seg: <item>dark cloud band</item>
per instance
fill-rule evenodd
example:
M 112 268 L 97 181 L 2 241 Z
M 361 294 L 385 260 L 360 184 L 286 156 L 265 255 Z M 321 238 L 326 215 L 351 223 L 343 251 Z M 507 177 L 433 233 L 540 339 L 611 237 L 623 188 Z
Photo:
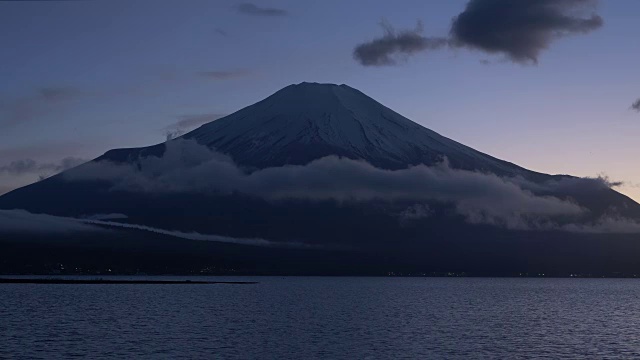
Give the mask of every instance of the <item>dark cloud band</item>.
M 254 16 L 275 17 L 280 16 L 284 16 L 288 15 L 288 11 L 282 9 L 276 8 L 260 7 L 252 3 L 242 3 L 235 7 L 237 11 L 242 14 Z
M 640 112 L 640 98 L 639 98 L 634 102 L 632 103 L 631 108 L 631 109 L 635 111 Z
M 517 63 L 536 64 L 541 52 L 547 49 L 557 39 L 571 35 L 588 33 L 603 26 L 603 19 L 595 13 L 596 0 L 470 0 L 462 13 L 454 17 L 451 25 L 449 37 L 424 37 L 420 24 L 416 29 L 396 32 L 389 26 L 385 25 L 385 33 L 382 37 L 357 45 L 354 50 L 354 58 L 363 66 L 397 65 L 397 59 L 414 55 L 418 53 L 447 47 L 476 49 L 488 53 L 503 54 L 508 59 Z
M 595 30 L 603 25 L 603 19 L 593 12 L 595 1 L 580 0 L 470 0 L 463 12 L 453 19 L 451 30 L 451 35 L 457 46 L 463 46 L 481 50 L 490 53 L 502 53 L 515 62 L 527 63 L 528 62 L 537 63 L 540 52 L 548 48 L 554 40 L 567 35 L 585 33 Z

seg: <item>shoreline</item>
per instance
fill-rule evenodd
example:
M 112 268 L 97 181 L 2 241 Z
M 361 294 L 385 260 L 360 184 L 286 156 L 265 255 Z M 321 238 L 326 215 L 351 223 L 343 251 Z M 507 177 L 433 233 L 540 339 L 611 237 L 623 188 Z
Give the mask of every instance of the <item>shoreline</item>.
M 148 285 L 152 284 L 163 285 L 188 285 L 192 284 L 201 285 L 218 284 L 245 285 L 258 284 L 258 282 L 246 281 L 209 281 L 187 280 L 135 280 L 83 279 L 53 279 L 23 278 L 0 278 L 0 284 L 137 284 Z

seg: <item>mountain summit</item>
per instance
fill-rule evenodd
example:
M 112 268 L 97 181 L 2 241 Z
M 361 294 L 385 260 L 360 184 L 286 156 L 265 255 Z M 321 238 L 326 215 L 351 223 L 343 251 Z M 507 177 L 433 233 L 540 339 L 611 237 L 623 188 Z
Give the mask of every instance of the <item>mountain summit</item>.
M 404 117 L 357 90 L 346 85 L 306 83 L 287 86 L 265 99 L 223 118 L 211 122 L 183 136 L 184 139 L 195 139 L 201 144 L 231 156 L 236 163 L 253 168 L 262 168 L 287 165 L 302 165 L 316 159 L 331 155 L 364 160 L 377 167 L 388 169 L 400 169 L 419 164 L 433 165 L 442 161 L 445 156 L 453 168 L 475 170 L 510 176 L 521 175 L 527 177 L 539 175 L 515 165 L 484 154 L 440 135 Z M 162 151 L 163 144 L 156 147 L 118 150 L 105 154 L 105 159 L 116 160 L 133 159 L 142 155 L 157 154 Z

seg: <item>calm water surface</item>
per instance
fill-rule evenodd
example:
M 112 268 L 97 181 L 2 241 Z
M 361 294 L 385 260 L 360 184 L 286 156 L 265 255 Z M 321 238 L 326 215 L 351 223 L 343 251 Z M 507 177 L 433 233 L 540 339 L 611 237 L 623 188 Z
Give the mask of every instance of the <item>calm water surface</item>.
M 209 280 L 260 281 L 258 285 L 60 285 L 0 284 L 0 358 L 65 358 L 78 357 L 101 358 L 315 358 L 376 359 L 395 358 L 529 358 L 542 357 L 599 358 L 640 358 L 640 280 L 626 279 L 491 279 L 469 278 L 411 278 L 213 277 Z

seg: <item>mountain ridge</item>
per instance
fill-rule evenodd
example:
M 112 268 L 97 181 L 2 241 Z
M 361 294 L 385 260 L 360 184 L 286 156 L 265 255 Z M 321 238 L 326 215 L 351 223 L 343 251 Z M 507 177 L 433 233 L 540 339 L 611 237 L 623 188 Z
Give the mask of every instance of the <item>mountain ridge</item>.
M 192 139 L 217 151 L 230 155 L 237 164 L 250 168 L 262 168 L 287 165 L 303 165 L 319 158 L 332 155 L 364 160 L 377 167 L 395 170 L 418 164 L 434 165 L 446 158 L 453 167 L 468 170 L 489 172 L 504 176 L 521 176 L 538 181 L 548 179 L 549 175 L 529 170 L 517 165 L 478 151 L 441 135 L 399 114 L 357 90 L 346 85 L 308 83 L 304 82 L 287 86 L 265 99 L 229 115 L 201 126 L 177 139 Z M 164 151 L 164 143 L 151 146 L 110 150 L 96 160 L 127 161 L 142 156 L 161 156 Z
M 148 147 L 114 149 L 93 160 L 91 164 L 100 163 L 133 164 L 139 167 L 141 159 L 152 157 L 162 158 L 170 144 L 186 140 L 195 142 L 217 152 L 230 156 L 234 163 L 249 172 L 266 168 L 308 164 L 323 157 L 334 156 L 364 161 L 378 168 L 390 170 L 401 170 L 417 165 L 435 166 L 446 160 L 450 168 L 495 175 L 510 179 L 520 178 L 537 185 L 577 178 L 565 175 L 551 175 L 535 172 L 480 152 L 441 135 L 404 117 L 359 91 L 346 85 L 307 83 L 288 85 L 265 99 L 227 116 L 213 121 L 175 139 Z M 565 187 L 559 191 L 535 185 L 526 190 L 541 196 L 553 196 L 574 201 L 596 210 L 594 214 L 606 214 L 612 207 L 629 216 L 640 216 L 640 205 L 629 198 L 609 188 L 593 191 L 589 188 Z M 0 208 L 20 208 L 23 204 L 28 211 L 31 205 L 40 210 L 58 211 L 54 206 L 43 206 L 41 197 L 51 197 L 53 192 L 74 192 L 64 179 L 66 172 L 0 196 Z

